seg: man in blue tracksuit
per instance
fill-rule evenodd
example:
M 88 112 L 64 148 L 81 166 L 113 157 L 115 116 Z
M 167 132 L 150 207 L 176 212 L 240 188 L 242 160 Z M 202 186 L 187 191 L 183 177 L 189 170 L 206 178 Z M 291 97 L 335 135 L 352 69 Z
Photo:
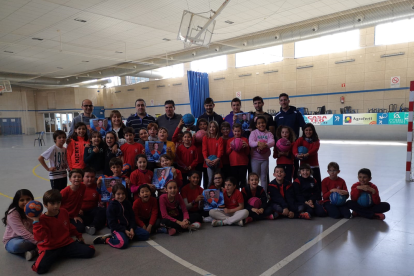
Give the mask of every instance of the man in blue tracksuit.
M 279 112 L 275 115 L 274 120 L 275 129 L 282 125 L 292 127 L 297 139 L 299 136 L 299 129 L 305 127 L 305 122 L 302 114 L 293 106 L 289 106 L 290 101 L 289 96 L 285 93 L 279 94 L 279 103 L 281 107 Z M 297 170 L 299 167 L 299 160 L 295 158 L 294 163 L 294 180 L 297 176 Z

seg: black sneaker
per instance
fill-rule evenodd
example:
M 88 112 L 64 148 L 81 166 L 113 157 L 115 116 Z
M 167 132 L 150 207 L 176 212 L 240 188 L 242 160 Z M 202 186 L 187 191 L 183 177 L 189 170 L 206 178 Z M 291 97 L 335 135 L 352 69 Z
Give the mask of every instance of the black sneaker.
M 112 234 L 107 234 L 105 235 L 96 237 L 93 241 L 93 244 L 106 244 L 106 240 L 109 238 L 112 238 Z

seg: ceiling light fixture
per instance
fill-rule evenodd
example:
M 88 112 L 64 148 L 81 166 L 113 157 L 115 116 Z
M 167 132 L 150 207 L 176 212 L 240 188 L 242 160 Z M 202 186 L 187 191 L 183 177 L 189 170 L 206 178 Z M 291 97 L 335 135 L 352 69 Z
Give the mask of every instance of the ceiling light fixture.
M 225 23 L 231 24 L 235 23 L 233 21 L 227 20 L 226 19 Z
M 31 38 L 34 40 L 42 41 L 44 39 L 40 38 Z
M 115 53 L 116 53 L 120 54 L 124 52 L 120 51 L 115 51 Z
M 90 62 L 86 60 L 83 60 L 85 61 L 81 61 L 84 62 Z
M 57 69 L 64 69 L 61 67 L 57 67 Z
M 88 21 L 81 19 L 77 18 L 73 20 L 83 23 L 86 23 Z
M 15 52 L 9 51 L 7 51 L 7 50 L 3 52 L 8 53 L 13 53 Z
M 380 57 L 382 58 L 387 57 L 391 57 L 396 56 L 403 55 L 406 53 L 404 52 L 397 52 L 399 53 L 385 54 L 381 55 Z
M 171 41 L 171 40 L 167 38 L 163 38 L 162 40 L 167 41 Z

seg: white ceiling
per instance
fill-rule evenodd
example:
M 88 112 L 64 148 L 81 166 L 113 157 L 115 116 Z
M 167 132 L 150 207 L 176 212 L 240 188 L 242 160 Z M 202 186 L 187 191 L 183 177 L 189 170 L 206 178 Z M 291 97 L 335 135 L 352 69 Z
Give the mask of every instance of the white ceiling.
M 183 43 L 176 40 L 181 18 L 184 10 L 199 13 L 218 9 L 225 0 L 0 0 L 0 71 L 33 74 L 55 77 L 76 75 L 99 68 L 108 67 L 130 60 L 137 61 L 183 49 Z M 384 1 L 380 0 L 232 0 L 218 17 L 212 41 L 219 41 L 317 17 Z M 235 22 L 232 26 L 223 21 L 227 20 Z M 87 20 L 86 24 L 75 20 L 75 19 Z M 43 41 L 32 40 L 41 37 Z M 172 41 L 162 41 L 164 37 Z

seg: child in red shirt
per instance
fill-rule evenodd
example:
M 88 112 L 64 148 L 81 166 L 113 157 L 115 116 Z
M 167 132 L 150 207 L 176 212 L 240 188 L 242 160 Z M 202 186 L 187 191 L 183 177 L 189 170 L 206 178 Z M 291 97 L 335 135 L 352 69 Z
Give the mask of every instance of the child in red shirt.
M 151 190 L 149 184 L 143 184 L 139 186 L 138 193 L 139 197 L 134 201 L 133 205 L 133 209 L 135 216 L 135 220 L 137 225 L 145 230 L 150 233 L 155 233 L 159 227 L 160 221 L 157 217 L 159 208 L 158 207 L 158 202 L 156 198 L 151 196 Z
M 28 217 L 33 220 L 33 229 L 34 239 L 38 242 L 39 256 L 35 263 L 32 266 L 32 270 L 40 274 L 47 273 L 52 265 L 60 258 L 92 258 L 95 252 L 94 246 L 85 244 L 82 236 L 70 222 L 68 211 L 59 207 L 61 207 L 62 196 L 58 190 L 53 190 L 53 189 L 46 192 L 43 197 L 43 203 L 47 211 L 39 217 Z M 74 241 L 71 237 L 76 235 L 77 241 Z
M 330 195 L 335 192 L 348 198 L 349 195 L 345 181 L 337 175 L 340 173 L 339 166 L 336 162 L 330 162 L 328 165 L 328 171 L 329 177 L 326 177 L 322 182 L 323 207 L 325 208 L 329 216 L 336 219 L 343 217 L 348 219 L 352 216 L 349 210 L 345 203 L 343 206 L 332 205 L 330 201 Z
M 375 219 L 384 220 L 386 215 L 382 214 L 390 210 L 390 204 L 386 202 L 381 202 L 377 186 L 370 182 L 372 178 L 370 169 L 364 168 L 359 170 L 358 174 L 358 178 L 359 182 L 355 183 L 351 188 L 351 200 L 347 201 L 348 208 L 353 210 L 352 215 L 353 217 L 360 216 L 370 219 Z M 366 207 L 361 206 L 358 202 L 358 200 L 362 193 L 369 193 L 372 199 L 372 203 L 370 206 Z
M 83 201 L 79 215 L 82 220 L 85 227 L 85 232 L 93 236 L 97 230 L 98 231 L 104 227 L 106 222 L 106 210 L 103 205 L 99 206 L 101 199 L 101 197 L 97 190 L 96 173 L 94 169 L 88 167 L 83 170 L 84 175 L 83 178 L 83 182 L 86 186 Z
M 134 141 L 135 133 L 133 128 L 131 127 L 126 127 L 124 130 L 124 134 L 126 141 L 126 143 L 122 145 L 120 149 L 121 149 L 123 156 L 123 161 L 131 166 L 131 170 L 132 172 L 135 168 L 136 164 L 135 163 L 135 159 L 136 155 L 141 154 L 145 154 L 145 152 L 144 148 L 141 144 Z
M 182 169 L 183 183 L 183 187 L 188 183 L 188 179 L 190 171 L 195 170 L 197 165 L 198 160 L 198 156 L 196 147 L 192 143 L 192 136 L 191 132 L 186 131 L 183 135 L 183 143 L 177 147 L 176 154 L 176 162 L 178 166 Z M 174 136 L 173 139 L 174 141 Z
M 182 198 L 178 192 L 177 184 L 174 180 L 170 180 L 166 185 L 167 193 L 160 196 L 159 201 L 161 214 L 162 216 L 161 222 L 161 226 L 165 226 L 165 229 L 159 229 L 164 232 L 168 232 L 171 237 L 179 232 L 185 231 L 189 229 L 197 229 L 201 227 L 200 223 L 195 221 L 194 215 L 188 213 L 186 206 Z
M 237 189 L 236 180 L 234 177 L 228 177 L 225 182 L 225 191 L 223 194 L 224 198 L 225 206 L 224 210 L 217 209 L 213 209 L 209 211 L 209 215 L 214 219 L 212 222 L 212 226 L 216 227 L 217 226 L 230 225 L 235 224 L 243 227 L 243 220 L 247 218 L 249 214 L 248 210 L 244 209 L 244 199 L 242 193 Z
M 226 150 L 229 142 L 230 141 L 229 137 L 231 125 L 228 122 L 224 121 L 220 126 L 220 131 L 222 135 L 221 137 L 223 141 L 223 154 L 221 158 L 221 162 L 223 166 L 222 170 L 226 176 L 224 177 L 233 176 L 230 165 L 229 156 L 229 155 Z
M 276 131 L 276 136 L 277 140 L 276 141 L 282 138 L 284 138 L 290 141 L 291 145 L 290 150 L 286 152 L 282 152 L 277 149 L 276 142 L 274 149 L 273 158 L 277 159 L 277 165 L 280 165 L 284 167 L 285 174 L 285 178 L 288 182 L 292 182 L 293 173 L 295 169 L 294 166 L 294 161 L 293 146 L 295 142 L 296 138 L 295 134 L 292 128 L 291 128 L 287 126 L 279 126 Z
M 178 169 L 173 168 L 172 166 L 174 164 L 170 155 L 165 154 L 160 157 L 160 161 L 161 167 L 172 167 L 172 168 L 171 170 L 172 174 L 173 172 L 173 178 L 177 184 L 177 186 L 180 188 L 182 186 L 183 182 L 183 177 L 181 171 Z
M 293 146 L 293 152 L 294 156 L 300 160 L 301 165 L 305 163 L 309 165 L 313 172 L 313 177 L 317 182 L 318 187 L 321 192 L 321 177 L 318 159 L 318 153 L 320 145 L 320 142 L 314 126 L 314 125 L 308 122 L 303 129 L 303 136 L 297 139 Z M 304 154 L 299 154 L 297 148 L 301 146 L 308 148 L 308 153 Z
M 223 164 L 222 165 L 221 159 L 223 155 L 224 150 L 223 149 L 223 139 L 219 135 L 219 127 L 217 121 L 210 121 L 208 125 L 208 129 L 207 134 L 203 139 L 202 147 L 203 157 L 205 162 L 203 167 L 207 168 L 208 178 L 210 182 L 213 174 L 217 168 L 221 168 Z M 208 157 L 214 154 L 217 158 L 211 161 Z
M 152 184 L 153 172 L 147 169 L 147 165 L 148 163 L 146 155 L 142 154 L 138 154 L 136 158 L 136 163 L 137 169 L 131 173 L 130 177 L 131 187 L 131 193 L 133 194 L 134 200 L 134 201 L 138 199 L 139 197 L 139 187 L 144 184 L 147 184 L 151 190 L 153 194 L 156 190 L 156 186 Z
M 198 161 L 197 166 L 194 170 L 202 172 L 203 176 L 203 188 L 205 189 L 209 186 L 209 181 L 207 172 L 207 168 L 204 167 L 204 159 L 202 149 L 202 138 L 199 142 L 196 138 L 195 139 L 196 135 L 194 135 L 193 140 L 193 144 L 196 148 L 197 149 Z M 206 119 L 202 118 L 197 120 L 197 130 L 198 128 L 197 134 L 199 131 L 203 131 L 206 133 L 207 131 L 208 123 Z
M 203 192 L 203 188 L 200 187 L 200 177 L 199 172 L 193 171 L 189 176 L 190 183 L 182 188 L 180 193 L 186 205 L 188 212 L 194 215 L 194 220 L 200 223 L 203 222 L 203 217 L 202 208 L 203 206 L 202 202 L 204 199 Z M 208 214 L 203 215 L 208 217 Z
M 69 174 L 69 180 L 72 184 L 60 191 L 61 195 L 62 195 L 61 206 L 62 209 L 66 209 L 69 215 L 70 221 L 76 228 L 79 233 L 85 233 L 85 226 L 82 219 L 79 215 L 83 201 L 84 196 L 86 187 L 82 182 L 83 175 L 83 171 L 76 169 L 72 169 Z
M 74 128 L 75 130 L 71 136 L 66 140 L 67 146 L 67 158 L 69 170 L 78 169 L 82 169 L 86 166 L 84 162 L 84 156 L 85 146 L 89 144 L 87 133 L 87 128 L 86 124 L 82 122 L 76 123 Z
M 250 152 L 250 148 L 248 139 L 242 136 L 242 126 L 236 122 L 233 126 L 233 133 L 234 137 L 229 139 L 226 148 L 225 146 L 226 151 L 229 156 L 231 176 L 235 177 L 237 181 L 238 187 L 242 189 L 242 188 L 246 187 L 246 176 L 248 168 L 249 156 Z M 243 146 L 242 150 L 238 151 L 233 150 L 231 144 L 236 138 L 240 138 L 243 142 Z

